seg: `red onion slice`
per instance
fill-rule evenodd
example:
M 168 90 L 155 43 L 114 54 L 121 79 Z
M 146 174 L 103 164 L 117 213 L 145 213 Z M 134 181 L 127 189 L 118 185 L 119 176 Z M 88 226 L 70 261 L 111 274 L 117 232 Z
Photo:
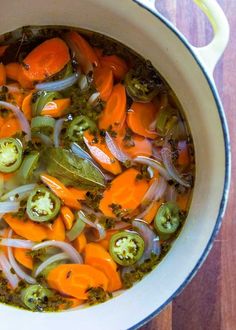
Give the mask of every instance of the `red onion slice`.
M 144 240 L 145 244 L 145 248 L 144 253 L 142 257 L 138 262 L 138 264 L 142 264 L 145 260 L 150 258 L 152 254 L 154 254 L 159 257 L 161 250 L 159 239 L 159 238 L 150 227 L 150 226 L 143 221 L 139 219 L 135 219 L 132 223 L 134 229 L 137 230 Z
M 134 162 L 146 165 L 148 165 L 159 171 L 160 175 L 162 175 L 166 180 L 170 180 L 171 178 L 171 177 L 167 171 L 161 163 L 156 160 L 153 159 L 145 156 L 137 156 L 134 160 Z
M 28 142 L 31 138 L 31 130 L 30 125 L 28 121 L 23 113 L 18 106 L 16 106 L 10 103 L 4 101 L 0 101 L 0 108 L 1 106 L 3 107 L 10 110 L 15 114 L 19 121 L 21 125 L 22 131 L 26 133 L 26 139 Z
M 108 132 L 106 132 L 106 134 L 105 138 L 106 144 L 109 150 L 115 158 L 121 162 L 125 162 L 130 159 L 129 158 L 126 154 L 124 154 L 116 144 Z
M 3 195 L 0 199 L 2 201 L 10 200 L 11 201 L 19 201 L 26 197 L 27 196 L 26 194 L 31 192 L 36 186 L 36 184 L 26 184 L 28 185 L 23 185 L 18 187 Z
M 4 253 L 5 252 L 0 251 L 0 266 L 5 277 L 6 278 L 13 289 L 16 289 L 18 285 L 19 281 L 19 279 L 17 275 L 12 273 L 12 267 Z
M 183 186 L 188 187 L 190 187 L 190 184 L 186 180 L 182 178 L 182 175 L 178 172 L 173 163 L 172 158 L 172 153 L 169 147 L 167 146 L 166 146 L 162 148 L 161 153 L 163 161 L 163 163 L 170 177 Z
M 157 178 L 153 180 L 153 182 L 148 189 L 143 198 L 141 204 L 141 206 L 145 206 L 146 205 L 152 201 L 156 192 L 157 188 L 158 190 L 159 180 Z
M 9 261 L 13 269 L 18 276 L 23 280 L 30 284 L 35 284 L 36 282 L 36 280 L 25 272 L 18 264 L 15 259 L 14 255 L 13 254 L 12 247 L 9 247 L 8 245 L 8 253 Z M 12 230 L 10 230 L 9 233 L 8 238 L 10 239 L 12 235 Z
M 6 238 L 0 238 L 0 246 L 5 246 L 19 248 L 31 249 L 35 244 L 33 241 L 20 239 Z
M 5 202 L 0 202 L 0 214 L 4 214 L 10 212 L 18 212 L 20 205 L 20 203 L 16 201 L 7 201 Z
M 60 145 L 60 134 L 63 127 L 63 124 L 65 120 L 64 118 L 60 118 L 62 119 L 58 119 L 55 124 L 54 128 L 53 137 L 54 145 L 55 147 L 59 147 Z
M 98 92 L 93 93 L 91 96 L 90 96 L 88 100 L 88 104 L 92 105 L 96 105 L 98 102 L 100 98 L 100 93 Z
M 73 246 L 65 242 L 52 240 L 50 240 L 34 245 L 32 249 L 33 250 L 37 250 L 51 246 L 59 248 L 63 250 L 74 263 L 78 263 L 79 264 L 83 263 L 83 260 L 81 256 Z
M 61 261 L 67 259 L 69 259 L 69 257 L 67 253 L 63 252 L 64 253 L 59 253 L 48 258 L 38 266 L 39 267 L 35 270 L 34 275 L 36 277 L 45 269 L 51 264 L 55 262 Z
M 106 236 L 106 231 L 103 226 L 98 223 L 95 223 L 88 219 L 82 211 L 79 211 L 78 214 L 79 218 L 85 223 L 89 226 L 97 230 L 99 235 L 99 237 L 97 241 L 99 241 L 105 238 Z
M 83 137 L 83 139 L 87 147 L 93 156 L 94 155 L 100 161 L 105 164 L 111 164 L 112 162 L 112 160 L 100 149 L 96 146 L 95 145 L 91 145 L 85 137 Z
M 175 185 L 171 185 L 170 187 L 169 185 L 166 191 L 166 199 L 167 201 L 171 201 L 175 202 L 177 197 L 177 192 L 174 186 Z
M 65 90 L 65 89 L 70 87 L 77 81 L 79 77 L 78 73 L 74 73 L 69 77 L 60 80 L 49 82 L 47 82 L 36 84 L 35 88 L 38 90 L 49 91 L 60 91 Z
M 79 157 L 83 159 L 87 159 L 93 162 L 94 161 L 92 157 L 84 150 L 81 147 L 81 146 L 74 142 L 75 143 L 72 143 L 70 147 L 71 147 L 72 152 Z

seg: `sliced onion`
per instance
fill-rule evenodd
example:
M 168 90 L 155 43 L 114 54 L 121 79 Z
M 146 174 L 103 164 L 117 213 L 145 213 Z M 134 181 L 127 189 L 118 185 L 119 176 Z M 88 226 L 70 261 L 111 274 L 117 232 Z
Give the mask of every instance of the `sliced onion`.
M 130 224 L 126 222 L 121 221 L 117 221 L 119 222 L 116 222 L 114 227 L 111 229 L 118 230 L 123 229 L 128 227 Z
M 108 148 L 114 157 L 121 162 L 125 162 L 130 159 L 129 158 L 126 154 L 124 154 L 116 144 L 108 132 L 106 132 L 106 134 L 105 138 L 106 144 Z
M 70 147 L 71 147 L 72 152 L 79 157 L 83 159 L 87 159 L 91 161 L 93 161 L 92 157 L 84 150 L 76 143 L 74 143 L 76 142 L 72 143 Z
M 190 184 L 186 180 L 182 178 L 182 176 L 177 170 L 174 165 L 172 161 L 172 153 L 169 147 L 167 146 L 166 146 L 162 148 L 161 153 L 163 161 L 163 163 L 167 170 L 170 177 L 180 184 L 186 187 L 190 187 Z
M 105 238 L 106 236 L 106 231 L 103 226 L 98 223 L 95 223 L 86 218 L 86 217 L 82 211 L 80 211 L 79 210 L 78 215 L 82 221 L 91 227 L 96 229 L 98 231 L 99 237 L 97 241 L 99 241 Z
M 145 156 L 137 156 L 134 160 L 134 162 L 146 165 L 148 165 L 159 171 L 160 175 L 162 175 L 166 180 L 170 180 L 171 178 L 171 177 L 167 171 L 161 163 L 156 160 L 153 159 Z
M 96 105 L 99 100 L 100 96 L 100 93 L 98 92 L 93 93 L 91 96 L 90 96 L 88 100 L 88 104 L 92 105 Z
M 78 85 L 79 83 L 79 86 L 82 91 L 87 89 L 88 87 L 88 80 L 86 76 L 87 75 L 81 74 L 79 80 Z
M 152 254 L 159 256 L 161 251 L 160 243 L 159 238 L 150 227 L 150 226 L 143 221 L 139 219 L 135 219 L 132 223 L 133 227 L 137 230 L 144 240 L 145 244 L 145 248 L 144 253 L 142 257 L 138 262 L 138 264 L 142 264 L 145 260 L 150 258 Z
M 4 213 L 3 214 L 10 212 L 18 212 L 20 205 L 20 203 L 15 201 L 13 202 L 0 202 L 0 213 Z
M 65 120 L 64 118 L 60 118 L 62 119 L 58 119 L 55 124 L 54 128 L 53 137 L 54 145 L 55 147 L 59 147 L 60 145 L 60 134 L 63 127 L 63 124 Z
M 7 193 L 3 195 L 0 199 L 1 201 L 5 201 L 9 199 L 9 200 L 14 201 L 18 201 L 22 200 L 22 196 L 26 197 L 25 196 L 26 193 L 30 193 L 36 186 L 36 184 L 26 184 L 28 185 L 23 185 L 14 189 Z M 18 195 L 18 197 L 15 196 Z
M 79 76 L 78 73 L 74 73 L 69 77 L 59 80 L 55 81 L 42 83 L 36 84 L 35 88 L 38 90 L 49 91 L 61 91 L 72 86 L 78 79 Z
M 78 264 L 83 263 L 83 260 L 81 256 L 74 247 L 69 244 L 65 242 L 53 240 L 49 240 L 35 245 L 33 246 L 32 250 L 37 250 L 51 246 L 59 248 L 63 250 L 73 262 L 78 263 Z
M 141 205 L 146 205 L 152 201 L 157 189 L 159 184 L 159 180 L 158 179 L 154 179 L 152 184 L 151 184 L 149 188 L 145 194 L 142 200 Z
M 12 111 L 16 116 L 18 119 L 21 125 L 22 131 L 26 133 L 26 140 L 30 140 L 31 138 L 31 130 L 30 125 L 27 119 L 23 113 L 18 106 L 16 106 L 8 102 L 2 101 L 0 101 L 0 106 L 1 106 Z
M 35 270 L 34 275 L 36 277 L 51 264 L 55 262 L 61 261 L 62 260 L 69 259 L 69 257 L 67 253 L 63 252 L 64 253 L 59 253 L 48 258 L 38 266 L 39 267 Z
M 171 201 L 175 202 L 177 197 L 177 192 L 174 186 L 172 184 L 170 187 L 169 185 L 166 191 L 166 199 L 167 201 Z
M 31 249 L 35 244 L 33 241 L 20 239 L 5 238 L 1 238 L 0 241 L 0 246 L 5 246 L 19 248 Z
M 12 249 L 13 248 L 8 246 L 8 253 L 9 261 L 13 269 L 18 276 L 23 280 L 30 284 L 35 284 L 36 282 L 36 280 L 25 272 L 18 264 L 15 259 Z M 10 230 L 9 233 L 8 238 L 11 239 L 12 234 L 12 230 Z
M 167 187 L 167 183 L 165 179 L 162 177 L 160 177 L 158 181 L 158 185 L 157 188 L 154 193 L 153 198 L 153 199 L 149 205 L 138 215 L 137 214 L 137 218 L 142 219 L 147 215 L 152 208 L 156 201 L 160 200 L 164 195 L 166 191 Z
M 17 275 L 12 273 L 12 267 L 4 253 L 5 252 L 0 251 L 0 266 L 4 275 L 10 284 L 13 289 L 16 289 L 18 285 L 19 281 L 19 279 Z

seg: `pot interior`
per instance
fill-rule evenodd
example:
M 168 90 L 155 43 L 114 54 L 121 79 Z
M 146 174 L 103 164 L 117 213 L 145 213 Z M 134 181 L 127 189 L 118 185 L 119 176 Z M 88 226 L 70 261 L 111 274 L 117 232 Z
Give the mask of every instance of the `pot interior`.
M 216 230 L 216 223 L 220 211 L 224 187 L 226 166 L 224 136 L 215 98 L 203 71 L 183 42 L 174 32 L 159 19 L 133 1 L 123 1 L 96 0 L 79 1 L 67 0 L 47 1 L 43 0 L 34 2 L 28 0 L 8 1 L 4 0 L 1 8 L 4 14 L 0 23 L 0 34 L 4 33 L 26 25 L 59 25 L 80 27 L 99 32 L 112 37 L 133 49 L 145 58 L 149 59 L 173 89 L 182 105 L 192 134 L 195 148 L 196 166 L 196 174 L 195 185 L 191 207 L 186 223 L 180 235 L 167 255 L 157 268 L 138 284 L 123 294 L 101 305 L 87 309 L 57 314 L 36 314 L 0 305 L 0 311 L 5 312 L 6 316 L 3 321 L 9 330 L 24 322 L 30 322 L 34 330 L 45 328 L 52 322 L 58 329 L 63 329 L 71 323 L 77 324 L 83 329 L 90 329 L 96 324 L 97 329 L 127 329 L 137 324 L 165 304 L 173 295 L 192 275 L 193 268 L 204 259 L 203 255 L 210 247 L 209 242 L 212 235 Z

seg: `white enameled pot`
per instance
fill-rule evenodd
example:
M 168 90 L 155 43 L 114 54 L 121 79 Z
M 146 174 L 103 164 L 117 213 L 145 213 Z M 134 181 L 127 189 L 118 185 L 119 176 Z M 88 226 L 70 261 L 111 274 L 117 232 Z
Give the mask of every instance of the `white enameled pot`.
M 223 110 L 213 79 L 213 71 L 228 42 L 229 30 L 227 21 L 221 9 L 215 0 L 194 0 L 210 18 L 215 34 L 210 44 L 202 48 L 195 48 L 167 21 L 155 10 L 153 1 L 127 0 L 44 0 L 37 1 L 26 0 L 1 0 L 1 9 L 0 34 L 7 32 L 26 25 L 60 25 L 81 27 L 100 32 L 116 39 L 129 46 L 146 58 L 151 60 L 153 64 L 165 78 L 176 93 L 184 109 L 193 137 L 196 155 L 196 179 L 192 203 L 187 221 L 179 237 L 171 250 L 157 268 L 138 284 L 121 295 L 103 304 L 90 308 L 59 313 L 32 313 L 0 304 L 0 330 L 22 329 L 45 330 L 51 329 L 64 330 L 72 327 L 84 330 L 115 330 L 136 329 L 156 314 L 181 291 L 199 268 L 206 256 L 218 231 L 225 208 L 228 193 L 230 177 L 230 147 L 227 127 Z

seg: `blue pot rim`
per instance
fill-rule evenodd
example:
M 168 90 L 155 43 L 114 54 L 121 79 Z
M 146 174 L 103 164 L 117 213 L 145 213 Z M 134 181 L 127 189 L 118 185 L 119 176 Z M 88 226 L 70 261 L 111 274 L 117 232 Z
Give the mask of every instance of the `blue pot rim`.
M 205 260 L 214 242 L 214 240 L 220 228 L 224 214 L 226 208 L 230 185 L 231 163 L 231 152 L 229 132 L 227 122 L 222 104 L 217 90 L 211 78 L 186 39 L 170 22 L 161 15 L 142 4 L 137 0 L 131 0 L 135 3 L 153 15 L 163 23 L 168 29 L 172 31 L 188 50 L 195 60 L 206 79 L 210 88 L 215 101 L 221 123 L 223 133 L 225 150 L 225 170 L 224 187 L 216 221 L 212 234 L 201 256 L 196 264 L 192 270 L 187 277 L 175 292 L 171 295 L 172 296 L 158 308 L 153 312 L 145 318 L 133 326 L 127 330 L 134 330 L 139 328 L 145 324 L 160 313 L 176 296 L 178 296 L 185 287 L 192 279 L 195 275 Z

